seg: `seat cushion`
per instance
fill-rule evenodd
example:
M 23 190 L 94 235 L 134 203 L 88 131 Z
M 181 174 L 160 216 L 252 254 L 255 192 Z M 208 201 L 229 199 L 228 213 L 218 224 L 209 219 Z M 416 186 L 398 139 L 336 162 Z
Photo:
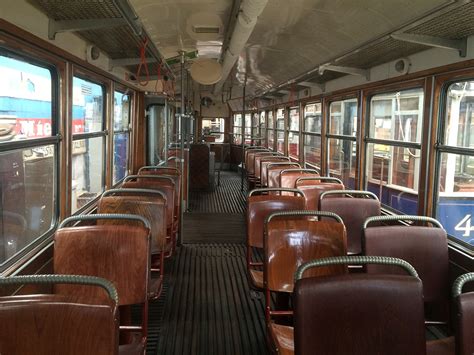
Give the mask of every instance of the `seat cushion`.
M 274 341 L 277 348 L 277 353 L 281 355 L 294 355 L 294 328 L 289 326 L 279 325 L 280 324 L 270 323 L 270 330 L 272 338 Z
M 251 281 L 254 287 L 261 289 L 263 289 L 263 271 L 252 269 L 251 268 L 250 273 Z
M 427 355 L 454 355 L 455 353 L 455 338 L 453 337 L 447 337 L 449 338 L 445 338 L 436 340 L 428 341 L 427 344 Z

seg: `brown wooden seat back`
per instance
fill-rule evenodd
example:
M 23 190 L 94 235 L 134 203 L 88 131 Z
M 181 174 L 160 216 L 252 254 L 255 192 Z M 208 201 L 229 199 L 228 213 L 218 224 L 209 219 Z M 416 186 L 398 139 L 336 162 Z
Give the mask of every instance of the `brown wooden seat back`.
M 263 169 L 265 165 L 263 164 L 266 162 L 281 162 L 288 161 L 291 159 L 288 157 L 286 157 L 278 155 L 268 155 L 266 156 L 256 157 L 255 162 L 255 178 L 262 183 L 262 176 L 264 169 Z
M 472 355 L 474 352 L 474 292 L 467 292 L 459 295 L 456 299 L 457 312 L 456 323 L 456 353 L 462 355 Z
M 173 228 L 173 224 L 176 217 L 175 216 L 176 211 L 175 204 L 175 190 L 173 185 L 168 183 L 165 181 L 155 181 L 143 179 L 139 179 L 136 181 L 127 181 L 123 183 L 122 188 L 132 188 L 151 189 L 161 191 L 166 195 L 167 205 L 166 217 L 167 219 L 167 228 L 171 230 Z
M 418 226 L 399 226 L 382 226 L 368 227 L 364 229 L 363 250 L 366 256 L 386 256 L 400 258 L 414 266 L 423 282 L 423 291 L 426 309 L 428 318 L 447 321 L 448 317 L 449 289 L 449 262 L 446 230 L 441 228 Z M 383 265 L 367 265 L 367 273 L 391 274 L 404 273 L 401 269 L 396 267 Z
M 119 305 L 127 305 L 145 303 L 147 299 L 147 295 L 150 265 L 150 238 L 148 229 L 141 226 L 113 225 L 96 225 L 66 228 L 61 228 L 56 231 L 54 242 L 54 273 L 67 274 L 97 276 L 111 281 L 116 287 L 119 297 Z M 103 297 L 103 293 L 99 294 L 97 290 L 89 287 L 57 284 L 54 291 L 61 294 L 79 295 L 85 299 Z
M 142 216 L 150 222 L 151 226 L 151 252 L 154 254 L 164 251 L 166 241 L 167 231 L 166 200 L 158 196 L 128 195 L 118 195 L 114 196 L 105 196 L 100 199 L 98 205 L 97 213 L 126 214 L 133 214 Z M 140 227 L 141 223 L 127 220 L 99 220 L 97 224 L 102 225 L 108 224 L 111 225 L 136 225 Z
M 260 160 L 266 157 L 271 157 L 275 156 L 276 153 L 268 151 L 265 152 L 260 152 L 255 154 L 253 158 L 253 163 L 251 167 L 249 166 L 247 170 L 247 174 L 252 176 L 255 178 L 256 178 L 257 168 L 257 163 L 260 167 Z
M 298 168 L 300 164 L 291 163 L 286 164 L 270 165 L 267 168 L 267 183 L 269 188 L 281 187 L 280 184 L 280 172 L 283 170 L 293 168 Z
M 118 318 L 116 306 L 104 302 L 95 304 L 87 304 L 79 302 L 74 296 L 54 295 L 30 295 L 26 296 L 0 297 L 0 320 L 2 327 L 0 334 L 0 350 L 2 354 L 16 354 L 20 355 L 35 354 L 39 355 L 62 354 L 80 355 L 87 354 L 110 355 L 118 353 Z
M 356 198 L 337 195 L 337 197 L 328 195 L 326 196 L 327 193 L 332 191 L 326 191 L 320 195 L 319 208 L 320 211 L 326 211 L 335 213 L 340 216 L 343 220 L 347 230 L 348 252 L 350 254 L 360 254 L 362 251 L 361 240 L 363 232 L 363 225 L 366 219 L 373 216 L 379 216 L 381 207 L 378 199 L 368 198 Z M 347 192 L 352 193 L 348 189 L 343 192 Z
M 413 276 L 399 275 L 382 275 L 352 274 L 311 278 L 305 278 L 297 281 L 294 294 L 295 304 L 295 330 L 294 334 L 295 354 L 330 354 L 334 355 L 401 354 L 426 355 L 423 309 L 422 282 Z
M 319 177 L 319 174 L 311 171 L 312 169 L 289 168 L 291 169 L 285 169 L 280 172 L 280 181 L 279 186 L 289 188 L 295 188 L 296 182 L 299 178 L 306 177 Z
M 155 169 L 157 170 L 148 169 L 139 171 L 138 175 L 158 175 L 170 177 L 173 179 L 175 188 L 176 190 L 175 196 L 175 200 L 177 203 L 178 208 L 179 208 L 181 201 L 181 173 L 177 168 L 167 167 L 169 168 L 163 167 L 165 168 Z
M 343 224 L 335 221 L 317 221 L 291 215 L 271 219 L 266 225 L 265 248 L 265 263 L 264 282 L 267 290 L 275 292 L 293 292 L 295 272 L 300 265 L 308 261 L 315 259 L 338 256 L 345 256 L 347 251 L 346 240 L 346 232 Z M 306 276 L 316 276 L 345 273 L 348 268 L 344 265 L 336 265 L 323 268 L 312 269 Z
M 319 210 L 319 199 L 321 194 L 326 191 L 335 190 L 344 190 L 344 186 L 342 183 L 334 182 L 325 182 L 317 180 L 301 180 L 297 179 L 295 183 L 295 188 L 300 189 L 304 193 L 306 201 L 306 209 L 311 210 Z
M 264 228 L 264 224 L 266 219 L 271 213 L 288 210 L 302 210 L 305 206 L 305 199 L 301 196 L 290 196 L 268 195 L 262 195 L 258 196 L 252 196 L 248 197 L 247 214 L 247 242 L 249 247 L 263 248 L 264 246 L 263 240 Z
M 258 154 L 263 153 L 269 153 L 269 151 L 265 149 L 256 149 L 248 151 L 246 161 L 246 167 L 247 175 L 250 176 L 254 176 L 255 170 L 255 158 Z
M 258 152 L 264 152 L 269 151 L 269 150 L 263 147 L 246 147 L 244 151 L 244 162 L 246 170 L 249 165 L 249 156 L 251 153 L 254 154 Z

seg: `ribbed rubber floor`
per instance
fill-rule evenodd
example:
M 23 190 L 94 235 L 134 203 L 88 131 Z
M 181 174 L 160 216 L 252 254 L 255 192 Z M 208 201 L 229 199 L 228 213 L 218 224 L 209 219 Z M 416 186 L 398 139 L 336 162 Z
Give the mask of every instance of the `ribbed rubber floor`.
M 244 191 L 241 190 L 241 176 L 234 172 L 221 171 L 221 177 L 220 186 L 216 186 L 214 191 L 191 191 L 190 194 L 189 206 L 188 207 L 190 212 L 211 213 L 244 213 L 246 202 L 246 184 L 244 181 Z

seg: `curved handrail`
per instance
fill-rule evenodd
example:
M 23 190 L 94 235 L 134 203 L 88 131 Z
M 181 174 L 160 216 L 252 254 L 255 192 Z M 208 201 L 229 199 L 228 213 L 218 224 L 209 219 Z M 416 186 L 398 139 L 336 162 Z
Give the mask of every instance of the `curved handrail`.
M 133 220 L 142 222 L 147 229 L 151 230 L 151 225 L 149 221 L 145 218 L 143 216 L 130 214 L 90 214 L 88 215 L 83 215 L 71 216 L 63 220 L 59 225 L 58 229 L 63 228 L 68 224 L 74 222 L 89 220 L 107 219 L 111 220 L 115 219 L 116 220 Z
M 22 276 L 0 277 L 0 286 L 5 285 L 28 284 L 42 284 L 49 283 L 72 284 L 90 285 L 102 287 L 108 294 L 110 298 L 118 304 L 118 293 L 113 283 L 103 278 L 93 276 L 75 275 L 45 274 L 47 275 L 28 275 Z
M 413 215 L 392 215 L 388 216 L 376 216 L 370 217 L 366 219 L 363 225 L 363 229 L 366 229 L 370 223 L 380 222 L 393 221 L 406 221 L 425 222 L 430 223 L 435 226 L 441 229 L 444 229 L 441 223 L 435 219 L 430 217 Z
M 309 181 L 313 180 L 326 181 L 331 181 L 336 182 L 342 185 L 343 185 L 343 183 L 340 179 L 333 177 L 324 176 L 316 177 L 303 177 L 305 176 L 298 178 L 295 183 L 296 185 L 301 181 Z
M 453 284 L 452 292 L 453 296 L 453 297 L 457 297 L 462 293 L 462 289 L 464 285 L 468 282 L 470 282 L 474 281 L 474 272 L 470 272 L 472 273 L 467 273 L 462 275 L 457 278 Z
M 267 225 L 272 219 L 276 217 L 287 216 L 307 216 L 324 217 L 331 218 L 335 219 L 338 223 L 340 223 L 344 225 L 342 218 L 338 215 L 336 213 L 324 211 L 318 211 L 296 210 L 290 210 L 292 211 L 288 211 L 276 212 L 272 213 L 266 218 L 265 225 Z
M 139 167 L 138 174 L 139 176 L 141 171 L 150 170 L 163 170 L 167 169 L 168 170 L 172 170 L 176 171 L 180 176 L 181 173 L 179 169 L 174 167 L 156 166 L 144 166 L 140 168 Z
M 173 185 L 175 185 L 175 181 L 171 177 L 162 175 L 128 175 L 124 180 L 124 182 L 127 182 L 136 179 L 153 179 L 157 180 L 161 179 L 162 180 L 166 180 L 170 181 Z
M 325 196 L 330 195 L 340 194 L 351 195 L 363 195 L 368 196 L 373 199 L 379 201 L 378 197 L 373 193 L 369 191 L 355 190 L 328 190 L 330 191 L 326 191 L 321 194 L 319 200 L 321 201 Z
M 297 270 L 295 274 L 295 282 L 300 279 L 301 279 L 305 271 L 310 268 L 317 267 L 332 265 L 349 264 L 357 264 L 361 265 L 370 264 L 378 264 L 385 265 L 398 266 L 404 268 L 410 275 L 418 278 L 418 275 L 414 267 L 403 259 L 395 258 L 391 257 L 373 256 L 342 256 L 340 257 L 334 257 L 318 259 L 313 260 L 305 263 L 300 266 Z
M 319 173 L 316 169 L 298 168 L 290 168 L 288 169 L 284 169 L 279 172 L 279 176 L 281 180 L 281 178 L 284 173 L 291 172 L 311 173 L 319 174 Z
M 103 193 L 101 197 L 105 197 L 109 195 L 116 194 L 128 193 L 145 194 L 154 194 L 159 195 L 165 199 L 166 201 L 166 196 L 162 191 L 150 189 L 130 188 L 123 188 L 119 189 L 113 189 L 107 190 Z
M 304 195 L 302 191 L 298 189 L 292 188 L 282 188 L 276 187 L 278 188 L 262 188 L 254 189 L 249 192 L 248 197 L 251 197 L 254 193 L 278 191 L 281 192 L 291 192 L 300 194 L 303 198 L 304 196 Z

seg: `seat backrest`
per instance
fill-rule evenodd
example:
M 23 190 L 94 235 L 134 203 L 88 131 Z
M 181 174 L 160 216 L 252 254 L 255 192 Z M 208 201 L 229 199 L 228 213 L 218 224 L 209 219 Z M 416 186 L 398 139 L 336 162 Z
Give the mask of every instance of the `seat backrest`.
M 244 151 L 244 158 L 245 168 L 247 169 L 249 162 L 249 154 L 251 153 L 264 152 L 269 151 L 269 150 L 263 147 L 246 147 Z
M 299 163 L 294 163 L 290 162 L 290 158 L 288 157 L 280 157 L 283 159 L 279 159 L 276 161 L 271 160 L 265 161 L 264 160 L 261 164 L 261 185 L 264 187 L 268 187 L 268 171 L 269 167 L 276 166 L 284 163 L 289 165 L 289 167 L 300 167 Z
M 255 160 L 255 177 L 256 179 L 261 181 L 262 180 L 262 176 L 264 164 L 266 162 L 279 162 L 290 161 L 290 159 L 291 158 L 278 155 L 269 155 L 265 156 L 257 156 Z
M 425 303 L 428 311 L 438 320 L 448 320 L 447 308 L 449 301 L 449 261 L 446 231 L 441 228 L 421 226 L 392 225 L 394 226 L 369 226 L 365 228 L 362 243 L 364 253 L 368 256 L 386 256 L 399 258 L 405 260 L 415 267 L 423 284 L 423 291 Z M 386 274 L 401 273 L 400 268 L 383 265 L 367 265 L 367 272 L 371 273 Z M 410 220 L 402 216 L 394 216 L 400 220 Z
M 453 285 L 453 298 L 456 310 L 454 319 L 456 335 L 455 337 L 456 345 L 456 354 L 461 355 L 470 355 L 474 354 L 474 291 L 473 283 L 474 279 L 474 271 L 460 276 L 456 279 Z M 471 287 L 462 294 L 463 288 L 469 282 Z
M 191 144 L 190 151 L 190 165 L 189 167 L 190 171 L 189 180 L 190 188 L 195 189 L 201 189 L 209 187 L 209 176 L 210 154 L 210 147 L 206 144 Z
M 166 176 L 172 178 L 175 184 L 177 200 L 179 205 L 181 201 L 181 173 L 178 168 L 168 167 L 150 167 L 150 169 L 143 169 L 148 167 L 143 167 L 139 169 L 138 175 L 155 175 Z
M 300 189 L 304 193 L 306 201 L 306 209 L 311 210 L 319 210 L 319 198 L 322 193 L 326 191 L 335 190 L 344 190 L 344 186 L 342 182 L 338 179 L 330 177 L 301 177 L 295 181 L 295 188 Z
M 260 164 L 261 159 L 265 158 L 266 157 L 271 157 L 276 156 L 277 153 L 267 151 L 265 152 L 261 152 L 254 154 L 253 159 L 253 164 L 247 168 L 247 174 L 251 176 L 256 176 L 256 172 L 257 164 L 261 165 Z
M 15 285 L 32 283 L 39 284 L 65 281 L 69 282 L 79 282 L 87 287 L 106 286 L 115 293 L 102 300 L 90 299 L 85 302 L 77 297 L 69 295 L 47 294 L 20 295 L 0 297 L 0 321 L 3 326 L 0 332 L 0 350 L 2 354 L 36 354 L 40 355 L 59 354 L 91 354 L 110 355 L 118 353 L 118 332 L 119 328 L 116 291 L 110 283 L 105 280 L 95 279 L 93 283 L 89 283 L 90 278 L 66 275 L 37 275 L 33 276 L 12 277 L 0 279 L 0 286 Z
M 320 195 L 319 206 L 319 211 L 326 211 L 335 213 L 340 216 L 343 220 L 347 230 L 348 254 L 360 254 L 362 250 L 361 241 L 363 230 L 363 225 L 366 219 L 373 216 L 379 216 L 381 207 L 379 201 L 376 196 L 369 192 L 365 191 L 340 190 L 338 191 L 325 191 Z M 346 193 L 355 196 L 369 196 L 372 198 L 357 198 L 345 196 Z
M 319 221 L 293 215 L 272 218 L 274 214 L 266 225 L 265 242 L 265 261 L 264 282 L 266 290 L 276 292 L 293 292 L 294 276 L 297 269 L 300 265 L 311 260 L 329 257 L 345 256 L 347 252 L 345 227 L 342 223 L 331 220 Z M 345 273 L 348 268 L 344 265 L 337 265 L 313 269 L 305 276 L 318 276 Z
M 281 187 L 280 184 L 280 172 L 287 169 L 294 168 L 300 168 L 299 164 L 295 163 L 272 163 L 267 166 L 267 184 L 269 188 Z
M 269 153 L 269 151 L 265 149 L 256 149 L 248 151 L 246 159 L 246 166 L 247 175 L 252 176 L 253 176 L 254 172 L 254 168 L 255 158 L 258 154 L 263 153 Z
M 302 177 L 319 177 L 319 173 L 313 169 L 294 168 L 285 169 L 280 171 L 280 181 L 279 186 L 281 187 L 294 188 L 297 180 Z
M 170 184 L 165 181 L 159 180 L 154 180 L 144 179 L 140 178 L 135 181 L 125 181 L 122 185 L 123 188 L 146 189 L 150 189 L 160 191 L 164 193 L 166 197 L 167 205 L 166 203 L 167 209 L 166 213 L 167 223 L 167 227 L 172 229 L 173 222 L 176 214 L 175 201 L 176 201 L 174 184 Z
M 323 354 L 342 355 L 350 354 L 354 355 L 377 354 L 397 355 L 402 354 L 426 355 L 423 306 L 422 283 L 417 277 L 400 275 L 349 274 L 301 279 L 296 282 L 294 296 L 294 332 L 295 354 L 302 355 L 317 353 Z
M 148 220 L 151 225 L 151 251 L 154 255 L 164 250 L 166 242 L 167 231 L 166 204 L 166 199 L 159 195 L 130 195 L 131 192 L 127 193 L 126 191 L 131 189 L 120 189 L 121 195 L 112 195 L 102 196 L 98 203 L 98 213 L 125 214 L 131 214 L 140 215 Z M 135 222 L 127 220 L 99 220 L 97 224 L 130 225 L 141 225 L 140 222 Z M 127 195 L 122 195 L 124 191 Z
M 53 265 L 55 273 L 74 275 L 84 275 L 101 277 L 112 282 L 116 288 L 119 296 L 119 305 L 127 305 L 145 303 L 147 299 L 147 295 L 150 265 L 150 237 L 148 228 L 141 226 L 119 225 L 92 225 L 67 228 L 60 228 L 56 231 L 54 239 L 54 254 Z M 85 298 L 99 298 L 104 296 L 93 288 L 81 286 L 57 284 L 55 288 L 56 293 L 71 295 L 79 295 Z
M 263 244 L 264 224 L 266 219 L 271 213 L 288 210 L 301 210 L 305 208 L 305 201 L 303 196 L 290 196 L 268 195 L 260 195 L 256 196 L 248 196 L 247 213 L 247 242 L 250 247 L 263 248 Z

